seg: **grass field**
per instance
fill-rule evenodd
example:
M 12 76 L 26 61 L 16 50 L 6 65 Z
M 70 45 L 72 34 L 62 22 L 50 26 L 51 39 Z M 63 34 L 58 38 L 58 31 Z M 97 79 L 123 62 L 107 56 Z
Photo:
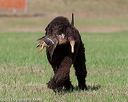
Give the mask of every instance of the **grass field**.
M 13 101 L 11 102 L 19 101 L 21 102 L 26 100 L 34 102 L 91 102 L 128 102 L 128 32 L 124 31 L 122 32 L 100 33 L 82 33 L 81 36 L 86 48 L 87 67 L 88 73 L 87 79 L 88 91 L 80 91 L 76 89 L 70 93 L 56 94 L 51 90 L 47 88 L 46 84 L 53 75 L 51 66 L 49 64 L 46 58 L 45 51 L 41 53 L 36 49 L 36 42 L 37 38 L 41 37 L 43 35 L 39 32 L 35 33 L 26 32 L 21 32 L 17 33 L 13 32 L 0 33 L 0 102 L 6 101 Z M 75 77 L 73 68 L 71 68 L 71 79 L 74 86 L 77 86 L 77 81 Z

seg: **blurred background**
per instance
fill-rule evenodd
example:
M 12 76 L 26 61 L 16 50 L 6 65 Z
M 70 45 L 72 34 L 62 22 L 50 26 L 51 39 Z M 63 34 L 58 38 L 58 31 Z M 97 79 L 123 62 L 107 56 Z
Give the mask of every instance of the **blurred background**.
M 35 32 L 40 31 L 38 32 L 44 31 L 44 29 L 47 25 L 54 17 L 59 16 L 67 16 L 70 20 L 72 11 L 75 15 L 75 26 L 82 32 L 107 32 L 124 31 L 128 30 L 128 0 L 0 0 L 0 31 L 3 32 Z

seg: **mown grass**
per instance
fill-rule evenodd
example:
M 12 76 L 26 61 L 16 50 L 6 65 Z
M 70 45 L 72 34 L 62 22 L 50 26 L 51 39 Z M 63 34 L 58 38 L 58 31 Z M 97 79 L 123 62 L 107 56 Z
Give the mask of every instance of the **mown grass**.
M 45 51 L 41 53 L 36 49 L 36 40 L 43 35 L 39 32 L 35 33 L 24 33 L 0 33 L 0 101 L 13 101 L 11 102 L 20 101 L 26 101 L 26 100 L 35 102 L 36 101 L 43 102 L 41 101 L 48 102 L 61 102 L 59 101 L 66 102 L 128 102 L 128 36 L 127 32 L 123 32 L 101 33 L 82 33 L 81 36 L 86 48 L 87 67 L 88 73 L 87 79 L 88 91 L 80 91 L 75 88 L 74 92 L 69 92 L 61 94 L 56 94 L 51 90 L 47 88 L 46 84 L 53 75 L 51 66 L 49 64 L 46 58 Z M 74 72 L 73 68 L 71 68 L 71 79 L 74 86 L 77 86 L 77 81 Z

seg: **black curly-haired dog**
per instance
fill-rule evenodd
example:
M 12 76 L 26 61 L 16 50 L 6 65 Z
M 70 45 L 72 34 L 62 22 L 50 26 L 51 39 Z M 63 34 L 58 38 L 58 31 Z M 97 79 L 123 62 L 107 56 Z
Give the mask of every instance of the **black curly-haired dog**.
M 86 63 L 85 54 L 85 50 L 84 45 L 82 42 L 81 37 L 78 30 L 74 27 L 74 17 L 72 13 L 72 22 L 70 23 L 68 19 L 64 17 L 61 16 L 57 17 L 51 21 L 48 25 L 45 30 L 46 30 L 45 36 L 39 39 L 39 43 L 37 47 L 44 48 L 42 47 L 46 47 L 46 51 L 48 60 L 52 67 L 54 72 L 54 76 L 53 77 L 48 83 L 48 88 L 52 89 L 55 91 L 59 91 L 63 89 L 64 88 L 67 90 L 73 90 L 73 85 L 71 84 L 70 77 L 70 69 L 72 64 L 73 64 L 75 71 L 76 77 L 77 75 L 78 85 L 79 89 L 83 89 L 81 90 L 87 89 L 86 83 L 85 79 L 87 74 L 86 66 L 85 61 Z

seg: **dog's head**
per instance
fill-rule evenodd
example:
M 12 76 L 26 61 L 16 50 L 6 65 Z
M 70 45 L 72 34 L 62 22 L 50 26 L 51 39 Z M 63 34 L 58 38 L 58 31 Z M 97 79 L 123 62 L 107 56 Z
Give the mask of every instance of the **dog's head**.
M 38 38 L 38 43 L 37 48 L 38 46 L 41 50 L 45 47 L 49 48 L 53 48 L 52 49 L 53 52 L 54 50 L 55 49 L 57 45 L 65 44 L 69 42 L 70 42 L 71 48 L 71 52 L 74 53 L 74 48 L 75 42 L 73 38 L 74 37 L 68 37 L 68 35 L 66 31 L 66 29 L 70 27 L 71 26 L 72 26 L 68 19 L 64 17 L 58 16 L 60 17 L 57 17 L 51 21 L 45 29 L 46 33 L 45 31 L 45 36 L 39 39 Z

